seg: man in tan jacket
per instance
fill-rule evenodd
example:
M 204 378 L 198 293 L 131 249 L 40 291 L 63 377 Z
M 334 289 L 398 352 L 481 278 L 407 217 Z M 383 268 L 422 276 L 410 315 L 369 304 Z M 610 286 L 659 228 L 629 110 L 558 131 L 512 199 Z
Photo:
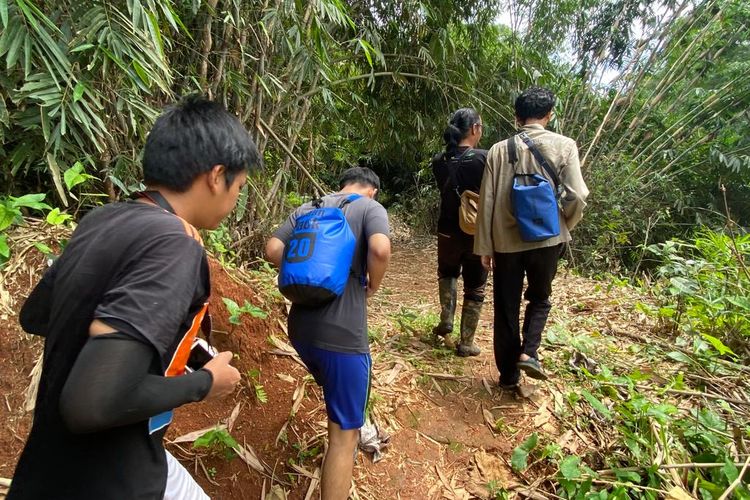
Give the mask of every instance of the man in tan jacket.
M 494 300 L 494 351 L 496 364 L 500 374 L 500 386 L 507 389 L 514 389 L 518 384 L 521 369 L 533 378 L 543 379 L 547 377 L 538 360 L 537 352 L 550 309 L 551 284 L 556 273 L 558 260 L 565 244 L 571 240 L 570 231 L 581 219 L 589 192 L 582 178 L 577 147 L 573 139 L 545 130 L 550 119 L 556 98 L 549 89 L 532 87 L 523 92 L 515 101 L 516 120 L 557 175 L 560 184 L 559 215 L 560 234 L 541 241 L 522 241 L 511 203 L 511 192 L 515 174 L 535 173 L 544 176 L 554 188 L 555 182 L 536 160 L 530 149 L 518 136 L 497 143 L 489 150 L 481 188 L 474 253 L 481 256 L 483 265 L 489 270 L 493 270 Z M 523 298 L 527 301 L 522 330 L 523 343 L 519 337 L 519 318 L 524 276 L 529 283 Z M 508 143 L 515 140 L 517 162 L 513 166 L 509 158 Z

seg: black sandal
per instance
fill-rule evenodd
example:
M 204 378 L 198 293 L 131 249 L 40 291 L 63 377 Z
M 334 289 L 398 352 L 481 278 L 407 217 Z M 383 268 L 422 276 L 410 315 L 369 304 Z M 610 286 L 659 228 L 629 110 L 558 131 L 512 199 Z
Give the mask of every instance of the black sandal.
M 525 372 L 527 376 L 534 379 L 541 380 L 547 380 L 548 378 L 541 365 L 537 359 L 533 358 L 529 358 L 528 360 L 518 362 L 517 367 Z

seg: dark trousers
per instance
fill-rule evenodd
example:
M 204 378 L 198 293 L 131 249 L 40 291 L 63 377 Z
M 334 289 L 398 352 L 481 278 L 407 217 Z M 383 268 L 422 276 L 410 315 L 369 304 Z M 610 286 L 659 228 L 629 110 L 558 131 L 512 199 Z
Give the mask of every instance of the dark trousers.
M 464 300 L 482 302 L 485 297 L 485 291 L 488 273 L 482 266 L 480 257 L 473 253 L 474 237 L 465 233 L 453 234 L 438 233 L 438 278 L 454 278 L 463 277 L 464 291 Z
M 502 385 L 518 383 L 520 373 L 516 365 L 522 352 L 536 359 L 542 335 L 551 307 L 549 299 L 552 290 L 551 285 L 556 273 L 561 247 L 560 245 L 514 253 L 494 253 L 495 267 L 493 273 L 494 317 L 494 354 Z M 529 283 L 523 298 L 529 302 L 526 308 L 522 330 L 523 343 L 519 337 L 519 319 L 524 276 Z

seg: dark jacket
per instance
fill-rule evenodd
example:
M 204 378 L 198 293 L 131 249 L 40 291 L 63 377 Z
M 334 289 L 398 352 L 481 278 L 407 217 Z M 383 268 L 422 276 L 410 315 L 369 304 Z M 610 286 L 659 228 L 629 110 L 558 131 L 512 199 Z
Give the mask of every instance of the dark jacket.
M 441 153 L 435 156 L 432 161 L 432 170 L 441 196 L 440 211 L 438 222 L 438 232 L 446 234 L 456 234 L 461 232 L 458 220 L 458 213 L 460 202 L 460 193 L 467 190 L 479 193 L 487 156 L 487 150 L 464 147 L 459 147 L 455 155 L 449 157 L 446 153 Z M 455 169 L 455 182 L 451 177 L 450 170 Z

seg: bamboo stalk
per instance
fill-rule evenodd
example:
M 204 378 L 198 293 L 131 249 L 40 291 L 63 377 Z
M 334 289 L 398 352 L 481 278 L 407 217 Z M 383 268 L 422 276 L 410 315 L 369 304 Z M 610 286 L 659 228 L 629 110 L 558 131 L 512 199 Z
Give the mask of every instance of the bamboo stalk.
M 289 150 L 287 146 L 265 122 L 261 117 L 260 122 L 261 125 L 281 148 L 285 153 L 291 157 L 294 162 L 303 172 L 309 179 L 316 189 L 318 195 L 322 195 L 327 191 L 325 187 L 321 185 L 300 161 L 294 156 L 293 152 Z
M 593 139 L 590 143 L 583 157 L 580 162 L 580 167 L 582 171 L 585 171 L 586 161 L 592 149 L 597 143 L 612 111 L 620 95 L 620 90 L 619 88 L 611 102 L 609 107 L 596 132 Z
M 210 90 L 207 86 L 208 62 L 213 43 L 212 32 L 213 15 L 214 15 L 218 0 L 207 0 L 208 9 L 207 16 L 204 26 L 204 30 L 203 45 L 201 55 L 201 60 L 199 74 L 199 80 L 203 89 Z
M 494 104 L 502 108 L 503 104 L 493 98 L 473 89 L 469 90 L 464 89 L 459 86 L 443 80 L 431 76 L 408 72 L 388 71 L 382 71 L 356 75 L 330 82 L 327 87 L 316 87 L 283 105 L 282 109 L 295 105 L 301 100 L 311 97 L 316 94 L 320 93 L 324 88 L 329 88 L 359 80 L 371 78 L 390 77 L 398 76 L 424 80 L 447 87 L 457 92 L 471 97 L 477 100 L 477 96 L 483 96 L 478 101 L 489 110 L 498 109 L 489 104 Z M 510 127 L 514 126 L 514 122 L 504 116 L 497 114 L 498 117 L 505 120 Z M 485 102 L 483 98 L 491 99 L 492 103 Z
M 702 29 L 695 38 L 682 53 L 670 66 L 646 99 L 640 109 L 636 114 L 636 118 L 642 116 L 644 111 L 655 95 L 657 95 L 664 87 L 667 82 L 671 82 L 674 79 L 670 77 L 677 68 L 682 73 L 688 65 L 683 63 L 692 53 L 693 47 L 700 41 L 714 21 L 718 19 L 720 13 L 717 13 L 710 21 L 706 23 Z M 708 12 L 715 0 L 710 0 L 698 14 L 693 16 L 689 26 L 684 30 L 677 40 L 669 40 L 671 46 L 663 56 L 663 58 L 668 58 L 672 52 L 678 49 L 682 41 L 696 24 L 702 19 L 704 14 Z M 635 126 L 631 121 L 630 131 Z
M 742 482 L 746 471 L 747 471 L 748 465 L 750 465 L 750 455 L 746 460 L 738 476 L 729 486 L 723 493 L 718 500 L 726 500 L 729 496 Z
M 745 78 L 750 72 L 750 69 L 723 86 L 716 94 L 712 94 L 703 102 L 701 107 L 697 107 L 688 115 L 688 119 L 683 123 L 677 122 L 663 132 L 639 153 L 633 158 L 632 162 L 636 162 L 648 151 L 652 151 L 641 163 L 645 165 L 649 164 L 655 154 L 662 150 L 666 146 L 668 142 L 673 141 L 687 126 L 700 117 L 701 113 L 709 110 L 713 110 L 713 106 L 718 103 L 722 102 L 723 93 L 728 93 L 736 82 Z M 721 110 L 714 112 L 714 118 L 732 104 L 728 102 Z M 656 145 L 658 140 L 662 140 L 661 144 Z M 628 177 L 633 177 L 631 173 Z
M 737 260 L 746 277 L 750 280 L 750 273 L 745 264 L 742 253 L 737 246 L 736 239 L 733 228 L 736 223 L 732 219 L 730 215 L 726 194 L 726 189 L 723 183 L 721 184 L 720 189 L 722 193 L 725 212 L 727 220 L 727 224 L 726 225 L 729 232 L 736 260 Z
M 652 108 L 654 99 L 667 84 L 671 84 L 677 76 L 682 75 L 690 65 L 682 64 L 677 64 L 683 61 L 687 54 L 691 54 L 692 48 L 705 33 L 712 20 L 706 24 L 703 29 L 683 53 L 664 73 L 653 89 L 635 114 L 629 125 L 627 130 L 631 132 L 637 128 L 649 115 L 649 110 Z M 707 10 L 713 2 L 713 0 L 701 10 L 699 14 L 693 16 L 689 26 L 685 29 L 677 40 L 671 40 L 665 37 L 664 39 L 670 47 L 663 54 L 659 51 L 660 59 L 668 59 L 671 53 L 679 48 L 680 44 L 692 27 L 700 21 Z M 623 133 L 613 149 L 618 150 L 625 144 L 632 145 L 633 135 Z M 656 61 L 657 51 L 654 51 L 647 65 L 648 68 Z M 670 31 L 667 29 L 664 34 L 665 35 Z M 680 71 L 675 75 L 676 70 Z

